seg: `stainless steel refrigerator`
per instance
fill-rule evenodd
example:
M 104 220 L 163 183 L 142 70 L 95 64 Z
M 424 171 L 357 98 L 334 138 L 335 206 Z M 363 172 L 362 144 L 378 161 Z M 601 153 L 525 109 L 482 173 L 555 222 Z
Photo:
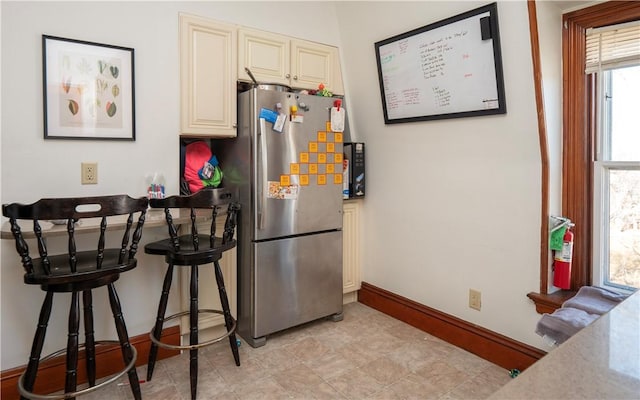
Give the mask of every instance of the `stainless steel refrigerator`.
M 298 94 L 269 86 L 267 90 L 258 86 L 238 95 L 238 137 L 224 141 L 213 150 L 225 155 L 222 164 L 225 186 L 236 190 L 242 206 L 238 223 L 238 333 L 253 347 L 265 345 L 267 335 L 320 318 L 329 317 L 337 321 L 342 319 L 342 171 L 344 133 L 332 131 L 330 115 L 336 99 L 318 96 Z

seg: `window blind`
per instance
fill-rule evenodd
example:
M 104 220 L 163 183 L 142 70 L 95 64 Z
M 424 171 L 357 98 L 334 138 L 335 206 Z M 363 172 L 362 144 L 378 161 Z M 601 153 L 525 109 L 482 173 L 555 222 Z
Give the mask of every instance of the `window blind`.
M 640 64 L 640 20 L 626 23 L 597 28 L 591 28 L 586 31 L 586 62 L 585 71 L 587 74 L 596 72 L 600 70 L 605 70 Z

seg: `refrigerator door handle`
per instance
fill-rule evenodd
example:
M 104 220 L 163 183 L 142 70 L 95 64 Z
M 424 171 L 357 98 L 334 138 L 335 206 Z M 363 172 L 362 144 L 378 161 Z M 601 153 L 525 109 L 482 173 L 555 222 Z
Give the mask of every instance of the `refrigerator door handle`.
M 268 183 L 264 175 L 267 168 L 267 152 L 265 151 L 266 145 L 266 138 L 264 134 L 266 131 L 266 120 L 263 118 L 259 118 L 260 126 L 258 134 L 259 136 L 259 142 L 258 157 L 260 164 L 257 177 L 259 190 L 258 203 L 258 208 L 257 212 L 258 218 L 257 229 L 264 229 L 266 221 L 266 214 L 265 210 L 266 196 L 268 192 Z

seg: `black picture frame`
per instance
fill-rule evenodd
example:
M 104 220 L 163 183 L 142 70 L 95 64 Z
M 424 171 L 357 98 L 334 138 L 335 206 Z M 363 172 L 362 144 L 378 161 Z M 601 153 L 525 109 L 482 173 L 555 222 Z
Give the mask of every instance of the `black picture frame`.
M 135 140 L 135 108 L 134 49 L 130 48 L 46 35 L 42 35 L 43 79 L 44 139 Z
M 506 103 L 498 20 L 497 3 L 492 3 L 377 42 L 374 44 L 385 124 L 390 124 L 500 114 L 506 114 Z

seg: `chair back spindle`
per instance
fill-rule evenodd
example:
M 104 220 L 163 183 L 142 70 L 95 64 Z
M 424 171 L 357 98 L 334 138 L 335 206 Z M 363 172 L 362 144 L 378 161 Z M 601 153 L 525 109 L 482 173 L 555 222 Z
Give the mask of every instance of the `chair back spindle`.
M 70 269 L 72 273 L 77 273 L 77 257 L 75 239 L 75 227 L 74 229 L 75 224 L 69 222 L 67 226 L 68 238 L 68 243 L 69 265 Z
M 129 254 L 128 259 L 130 260 L 134 259 L 139 247 L 139 243 L 141 239 L 142 235 L 142 230 L 144 222 L 146 218 L 146 207 L 144 212 L 140 214 L 138 223 L 136 227 L 132 236 L 132 242 L 129 248 Z M 132 217 L 131 213 L 129 217 Z
M 127 218 L 127 220 L 124 234 L 122 240 L 119 258 L 119 263 L 121 263 L 125 261 L 125 257 L 129 240 L 129 235 L 130 229 L 132 225 L 133 220 L 133 216 L 134 215 L 130 214 Z
M 180 242 L 179 244 L 177 229 L 173 221 L 173 218 L 171 213 L 171 209 L 168 207 L 164 209 L 164 210 L 169 232 L 169 235 L 172 241 L 173 248 L 178 251 L 180 248 Z
M 14 236 L 16 249 L 21 259 L 24 268 L 27 274 L 31 274 L 33 271 L 33 263 L 32 259 L 29 254 L 29 249 L 27 244 L 22 235 L 20 227 L 15 219 L 11 219 L 10 222 L 12 235 Z M 49 267 L 45 269 L 49 272 Z M 47 263 L 44 267 L 48 267 Z
M 197 213 L 197 209 L 192 207 L 190 210 L 191 230 L 191 235 L 194 252 L 199 250 L 199 242 L 197 225 L 196 218 Z
M 233 240 L 234 233 L 237 223 L 237 214 L 240 207 L 238 203 L 234 203 L 229 205 L 227 212 L 227 215 L 225 223 L 225 228 L 223 236 L 222 243 L 225 244 Z
M 210 246 L 213 247 L 215 246 L 216 224 L 215 223 L 212 223 L 210 229 Z M 212 221 L 216 221 L 218 213 L 219 208 L 220 207 L 216 206 L 212 208 L 211 218 L 212 216 Z

